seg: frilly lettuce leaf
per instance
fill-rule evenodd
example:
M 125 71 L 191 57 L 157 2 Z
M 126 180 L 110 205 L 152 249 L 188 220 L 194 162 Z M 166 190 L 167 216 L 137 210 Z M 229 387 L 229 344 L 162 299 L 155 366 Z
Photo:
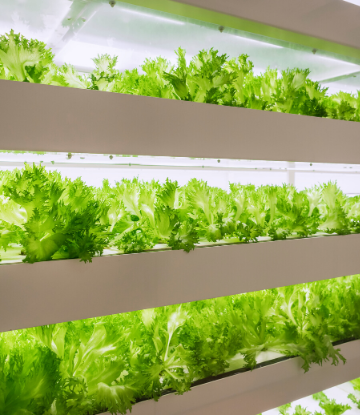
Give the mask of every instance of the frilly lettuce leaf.
M 284 356 L 301 356 L 305 372 L 313 365 L 329 360 L 334 366 L 345 360 L 332 342 L 344 339 L 359 338 L 360 275 L 323 281 L 157 308 L 9 332 L 0 334 L 0 412 L 9 415 L 28 413 L 39 415 L 84 415 L 106 412 L 125 414 L 136 401 L 147 399 L 159 399 L 164 392 L 170 389 L 180 394 L 190 390 L 193 381 L 225 373 L 234 357 L 240 357 L 245 367 L 254 368 L 263 352 L 272 351 Z M 326 414 L 341 413 L 348 409 L 319 394 L 320 406 Z M 279 409 L 281 414 L 289 415 L 289 404 Z M 295 413 L 306 414 L 305 408 L 295 408 Z

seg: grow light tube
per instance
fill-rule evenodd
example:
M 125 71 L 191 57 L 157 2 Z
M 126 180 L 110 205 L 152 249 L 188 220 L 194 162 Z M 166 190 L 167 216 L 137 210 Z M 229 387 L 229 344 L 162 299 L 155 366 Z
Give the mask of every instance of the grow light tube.
M 360 0 L 343 0 L 346 2 L 351 3 L 355 5 L 360 6 Z
M 211 186 L 229 190 L 229 183 L 252 184 L 256 186 L 267 185 L 275 185 L 280 186 L 285 183 L 293 185 L 300 190 L 331 181 L 337 182 L 342 191 L 348 195 L 355 195 L 360 194 L 360 165 L 354 164 L 342 164 L 256 160 L 214 159 L 134 155 L 72 153 L 36 152 L 14 152 L 2 151 L 0 155 L 0 170 L 10 170 L 24 167 L 24 163 L 42 165 L 48 170 L 60 172 L 64 176 L 73 179 L 80 177 L 90 186 L 101 186 L 104 179 L 108 179 L 111 184 L 124 179 L 138 178 L 145 181 L 157 180 L 162 184 L 168 179 L 184 185 L 190 180 L 194 178 L 205 181 Z
M 261 45 L 265 45 L 269 47 L 281 49 L 283 49 L 283 46 L 281 46 L 266 42 L 258 40 L 243 36 L 235 35 L 234 36 L 236 37 L 242 39 L 240 40 L 245 40 L 252 43 L 256 43 Z
M 70 166 L 82 168 L 89 168 L 93 167 L 102 168 L 117 167 L 115 168 L 130 167 L 154 168 L 171 169 L 190 169 L 229 170 L 250 170 L 309 172 L 321 172 L 325 173 L 334 172 L 349 174 L 360 174 L 360 164 L 354 164 L 324 163 L 300 162 L 272 161 L 268 160 L 220 159 L 196 158 L 157 156 L 104 154 L 74 153 L 54 152 L 34 152 L 0 151 L 0 165 L 4 167 L 7 166 L 21 166 L 25 163 L 32 163 L 41 164 L 45 166 Z
M 153 14 L 149 13 L 141 12 L 137 10 L 134 10 L 126 8 L 120 8 L 121 12 L 123 12 L 139 16 L 156 20 L 178 25 L 182 25 L 186 24 L 184 22 L 173 19 L 167 18 Z

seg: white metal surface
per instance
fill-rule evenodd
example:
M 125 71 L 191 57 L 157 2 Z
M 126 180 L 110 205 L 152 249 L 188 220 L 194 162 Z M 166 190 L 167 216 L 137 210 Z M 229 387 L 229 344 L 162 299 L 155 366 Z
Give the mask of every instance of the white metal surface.
M 226 14 L 285 29 L 341 44 L 359 48 L 360 30 L 360 7 L 356 5 L 340 0 L 294 0 L 290 2 L 287 0 L 274 0 L 270 2 L 266 0 L 176 0 L 176 2 L 207 9 Z
M 307 239 L 267 242 L 196 249 L 189 254 L 182 251 L 167 251 L 94 258 L 91 264 L 80 263 L 78 259 L 43 262 L 34 264 L 0 265 L 0 331 L 5 331 L 113 314 L 236 294 L 356 274 L 360 272 L 360 235 L 322 237 Z
M 232 415 L 255 415 L 267 410 L 323 390 L 358 377 L 360 373 L 360 339 L 340 346 L 342 354 L 346 357 L 347 361 L 345 365 L 341 363 L 336 367 L 327 362 L 321 366 L 312 366 L 308 373 L 304 374 L 301 368 L 301 358 L 292 359 L 243 373 L 195 387 L 190 391 L 181 396 L 172 394 L 162 397 L 158 402 L 152 401 L 146 401 L 135 405 L 132 411 L 132 415 L 217 415 L 221 414 Z M 111 415 L 107 413 L 101 415 Z
M 0 80 L 0 121 L 1 129 L 0 150 L 58 151 L 83 153 L 144 155 L 265 160 L 335 163 L 360 163 L 360 123 L 213 105 L 120 94 Z

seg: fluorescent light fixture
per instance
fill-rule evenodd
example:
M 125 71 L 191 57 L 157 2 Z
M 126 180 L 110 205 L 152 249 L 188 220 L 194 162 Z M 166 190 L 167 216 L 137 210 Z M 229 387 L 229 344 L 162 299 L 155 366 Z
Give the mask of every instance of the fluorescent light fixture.
M 242 40 L 245 40 L 249 42 L 257 43 L 261 45 L 265 45 L 269 47 L 276 48 L 283 48 L 282 46 L 276 45 L 269 43 L 253 39 L 246 37 L 235 35 L 238 38 Z
M 336 62 L 339 62 L 337 63 L 341 62 L 341 61 L 337 59 L 324 56 L 320 55 L 315 55 L 318 57 L 325 60 Z
M 146 13 L 134 10 L 121 8 L 120 11 L 127 13 L 140 16 L 143 17 L 152 19 L 169 23 L 174 24 L 180 25 L 184 25 L 185 23 L 181 21 L 171 19 L 160 16 L 154 15 L 155 14 Z
M 355 5 L 360 6 L 360 0 L 343 0 L 346 2 L 351 3 Z
M 354 66 L 359 67 L 357 64 L 341 60 L 341 59 L 332 58 L 318 54 L 314 55 L 324 60 L 326 60 L 343 64 L 350 66 Z M 360 4 L 360 0 L 359 0 L 359 4 Z
M 24 163 L 41 163 L 45 165 L 53 166 L 62 165 L 107 168 L 112 166 L 117 168 L 128 167 L 128 166 L 137 168 L 144 167 L 155 167 L 169 169 L 186 168 L 191 170 L 195 168 L 219 170 L 252 170 L 277 171 L 275 170 L 302 172 L 331 172 L 355 174 L 360 174 L 360 165 L 356 164 L 320 163 L 255 160 L 233 159 L 190 158 L 186 157 L 154 156 L 130 155 L 120 155 L 77 153 L 53 152 L 12 152 L 0 150 L 0 166 L 17 165 Z

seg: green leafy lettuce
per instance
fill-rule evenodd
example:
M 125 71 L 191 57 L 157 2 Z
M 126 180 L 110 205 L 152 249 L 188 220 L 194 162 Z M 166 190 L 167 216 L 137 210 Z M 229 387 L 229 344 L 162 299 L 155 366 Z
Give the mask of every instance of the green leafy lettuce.
M 147 399 L 159 399 L 164 392 L 171 390 L 181 394 L 189 390 L 194 381 L 220 375 L 227 371 L 242 368 L 254 369 L 263 352 L 271 351 L 280 356 L 298 356 L 302 358 L 304 372 L 312 366 L 329 360 L 334 366 L 345 361 L 338 348 L 332 345 L 334 341 L 359 338 L 360 275 L 329 280 L 164 307 L 8 332 L 0 334 L 0 412 L 9 415 L 93 415 L 108 411 L 123 414 L 137 401 Z M 342 414 L 347 406 L 334 406 L 333 402 L 320 398 L 325 415 Z M 287 407 L 282 407 L 281 414 L 288 415 Z M 298 407 L 296 414 L 307 414 Z
M 307 69 L 289 68 L 280 72 L 276 69 L 267 68 L 263 73 L 255 75 L 253 70 L 254 66 L 247 54 L 229 58 L 226 54 L 221 54 L 213 48 L 199 51 L 191 60 L 186 61 L 186 51 L 179 47 L 175 52 L 178 58 L 175 66 L 162 57 L 146 58 L 140 68 L 121 72 L 116 67 L 118 57 L 105 54 L 94 57 L 95 70 L 86 75 L 80 75 L 70 63 L 59 67 L 53 62 L 53 54 L 45 44 L 36 40 L 29 40 L 13 31 L 0 37 L 0 79 L 6 79 L 112 92 L 198 102 L 263 110 L 353 121 L 360 121 L 360 95 L 341 92 L 328 96 L 327 89 L 309 78 L 311 72 Z
M 0 247 L 3 251 L 20 247 L 26 262 L 32 262 L 65 258 L 79 258 L 86 262 L 96 255 L 101 255 L 106 248 L 125 253 L 136 253 L 156 248 L 182 249 L 190 253 L 198 244 L 255 242 L 262 238 L 277 240 L 292 237 L 308 237 L 315 234 L 347 234 L 360 232 L 360 196 L 347 197 L 335 183 L 330 182 L 300 191 L 291 185 L 274 186 L 269 185 L 257 187 L 230 182 L 228 190 L 209 186 L 205 181 L 193 179 L 182 187 L 175 181 L 168 180 L 164 183 L 124 179 L 112 186 L 106 179 L 100 188 L 89 187 L 81 179 L 71 180 L 64 178 L 56 171 L 49 171 L 41 166 L 25 164 L 24 169 L 0 172 Z

